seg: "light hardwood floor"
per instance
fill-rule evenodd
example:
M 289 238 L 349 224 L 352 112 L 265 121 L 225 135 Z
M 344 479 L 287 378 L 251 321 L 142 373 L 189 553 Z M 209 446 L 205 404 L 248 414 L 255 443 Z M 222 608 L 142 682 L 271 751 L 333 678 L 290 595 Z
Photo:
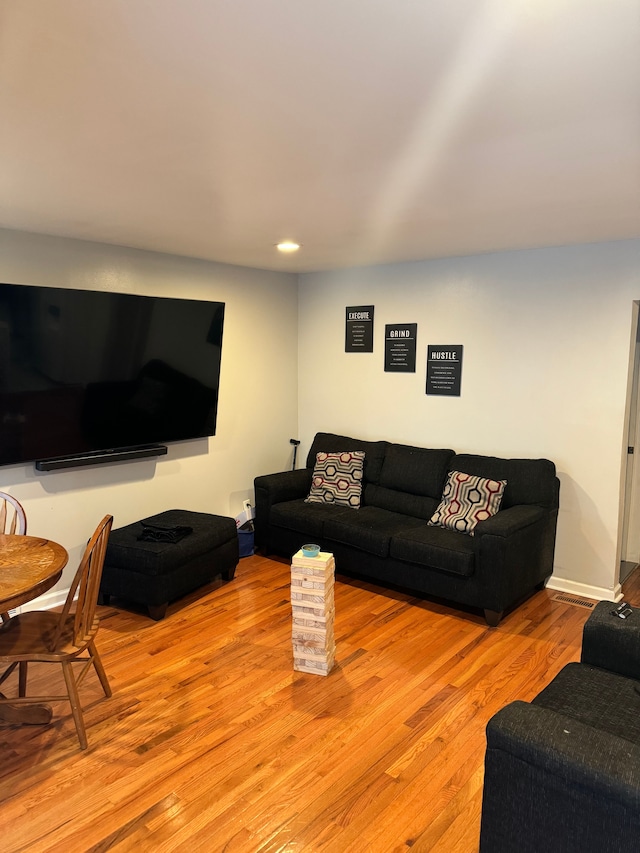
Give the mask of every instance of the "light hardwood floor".
M 552 591 L 540 591 L 491 630 L 478 615 L 337 576 L 335 591 L 337 666 L 328 677 L 293 672 L 290 639 L 289 564 L 255 556 L 241 560 L 234 582 L 217 582 L 169 608 L 167 619 L 155 624 L 145 614 L 103 606 L 98 645 L 113 688 L 113 698 L 105 700 L 94 672 L 81 687 L 90 748 L 80 751 L 68 707 L 57 703 L 51 727 L 0 727 L 0 842 L 4 853 L 96 853 L 100 851 L 205 851 L 209 853 L 393 853 L 422 851 L 472 853 L 478 845 L 486 722 L 495 711 L 514 698 L 529 699 L 567 662 L 578 659 L 582 627 L 590 611 L 554 601 Z M 630 601 L 640 601 L 637 571 L 624 586 Z M 34 668 L 34 686 L 61 676 Z

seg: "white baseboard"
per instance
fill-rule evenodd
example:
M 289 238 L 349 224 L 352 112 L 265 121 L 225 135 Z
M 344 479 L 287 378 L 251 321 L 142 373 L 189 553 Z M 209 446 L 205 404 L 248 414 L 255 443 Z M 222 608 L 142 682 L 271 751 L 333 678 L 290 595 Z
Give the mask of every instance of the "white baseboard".
M 605 588 L 589 585 L 563 578 L 552 575 L 546 584 L 546 588 L 571 594 L 577 596 L 599 600 L 606 600 L 618 602 L 623 599 L 621 586 L 618 582 L 613 590 Z
M 546 584 L 546 588 L 582 597 L 598 600 L 622 601 L 623 596 L 621 586 L 618 582 L 613 590 L 605 588 L 589 585 L 552 575 Z M 63 605 L 68 593 L 67 589 L 50 591 L 36 599 L 14 610 L 10 611 L 11 615 L 32 610 L 47 610 Z
M 36 610 L 45 610 L 52 609 L 56 607 L 64 605 L 69 589 L 63 589 L 61 590 L 55 590 L 45 593 L 41 596 L 15 609 L 10 611 L 10 615 Z

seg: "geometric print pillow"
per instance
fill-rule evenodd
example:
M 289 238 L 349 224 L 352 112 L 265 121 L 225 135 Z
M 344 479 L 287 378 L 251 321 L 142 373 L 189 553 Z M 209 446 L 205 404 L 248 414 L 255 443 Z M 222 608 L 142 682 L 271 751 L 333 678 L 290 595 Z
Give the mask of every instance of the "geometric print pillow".
M 450 471 L 440 503 L 427 525 L 447 528 L 473 536 L 475 526 L 480 522 L 496 514 L 499 510 L 507 480 L 498 481 L 454 471 Z
M 356 508 L 360 507 L 365 452 L 361 451 L 328 453 L 320 452 L 316 454 L 316 461 L 313 473 L 311 489 L 305 502 L 314 502 L 340 505 Z

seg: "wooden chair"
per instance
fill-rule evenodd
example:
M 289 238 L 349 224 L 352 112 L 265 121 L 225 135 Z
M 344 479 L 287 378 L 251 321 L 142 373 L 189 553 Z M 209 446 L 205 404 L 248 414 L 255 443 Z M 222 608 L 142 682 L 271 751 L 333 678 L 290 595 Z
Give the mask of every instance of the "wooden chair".
M 27 524 L 25 511 L 19 501 L 7 493 L 0 491 L 0 533 L 9 534 L 26 534 Z M 1 620 L 5 622 L 9 620 L 9 614 L 3 611 L 0 615 Z
M 14 616 L 0 626 L 0 664 L 8 667 L 0 678 L 1 685 L 15 668 L 19 667 L 18 698 L 0 697 L 0 704 L 18 705 L 25 704 L 36 705 L 56 701 L 69 701 L 74 719 L 81 748 L 87 748 L 86 732 L 78 692 L 78 687 L 92 663 L 106 695 L 111 697 L 111 689 L 95 644 L 95 638 L 99 624 L 96 614 L 96 606 L 107 543 L 113 520 L 109 514 L 99 524 L 88 544 L 61 612 L 45 611 L 32 611 Z M 68 695 L 27 696 L 27 666 L 29 662 L 56 663 L 61 664 Z M 80 662 L 84 665 L 77 678 L 73 671 L 73 664 Z
M 9 534 L 26 534 L 27 523 L 25 511 L 19 501 L 15 498 L 7 493 L 0 491 L 0 533 Z

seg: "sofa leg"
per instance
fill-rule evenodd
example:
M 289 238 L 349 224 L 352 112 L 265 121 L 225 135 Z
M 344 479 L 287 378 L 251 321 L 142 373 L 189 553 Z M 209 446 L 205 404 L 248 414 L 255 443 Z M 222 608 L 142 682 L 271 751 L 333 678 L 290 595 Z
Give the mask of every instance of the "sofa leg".
M 230 581 L 234 579 L 236 569 L 236 565 L 231 568 L 221 572 L 221 578 L 226 581 Z
M 167 603 L 164 603 L 160 605 L 148 605 L 148 611 L 151 618 L 155 621 L 160 621 L 165 617 L 167 608 Z
M 496 627 L 499 623 L 502 617 L 504 611 L 493 611 L 495 610 L 484 609 L 485 620 L 490 627 Z

